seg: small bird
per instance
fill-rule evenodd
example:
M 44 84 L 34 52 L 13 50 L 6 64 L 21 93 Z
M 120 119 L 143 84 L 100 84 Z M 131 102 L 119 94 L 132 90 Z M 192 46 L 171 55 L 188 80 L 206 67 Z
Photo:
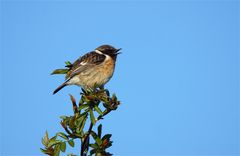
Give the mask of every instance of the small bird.
M 56 89 L 53 93 L 54 94 L 56 93 L 63 88 L 68 85 L 77 85 L 81 87 L 86 90 L 90 89 L 94 89 L 96 87 L 103 87 L 111 78 L 114 72 L 117 55 L 121 53 L 119 51 L 122 49 L 117 49 L 110 45 L 103 45 L 98 47 L 93 51 L 87 53 L 78 59 L 72 64 L 65 66 L 69 68 L 69 70 L 67 73 L 66 77 L 66 81 Z

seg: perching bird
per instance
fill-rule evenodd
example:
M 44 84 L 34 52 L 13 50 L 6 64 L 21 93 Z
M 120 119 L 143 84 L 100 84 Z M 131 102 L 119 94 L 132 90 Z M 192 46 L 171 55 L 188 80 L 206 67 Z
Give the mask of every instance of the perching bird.
M 94 87 L 101 87 L 108 82 L 111 78 L 113 74 L 115 67 L 116 60 L 120 49 L 117 49 L 109 45 L 103 45 L 98 47 L 93 51 L 87 53 L 78 59 L 72 64 L 68 66 L 69 70 L 67 74 L 66 81 L 56 89 L 53 93 L 54 94 L 56 93 L 64 87 L 68 85 L 77 85 L 81 87 L 86 90 L 89 89 L 94 89 Z

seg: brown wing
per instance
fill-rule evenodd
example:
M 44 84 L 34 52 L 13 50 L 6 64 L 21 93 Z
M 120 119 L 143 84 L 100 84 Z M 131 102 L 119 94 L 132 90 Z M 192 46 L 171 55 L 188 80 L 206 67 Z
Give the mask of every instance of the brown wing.
M 90 52 L 81 57 L 73 63 L 68 75 L 67 74 L 67 78 L 71 78 L 76 75 L 77 75 L 86 70 L 93 67 L 94 66 L 99 64 L 103 62 L 104 61 L 106 56 L 102 54 L 99 54 L 93 51 L 94 52 Z

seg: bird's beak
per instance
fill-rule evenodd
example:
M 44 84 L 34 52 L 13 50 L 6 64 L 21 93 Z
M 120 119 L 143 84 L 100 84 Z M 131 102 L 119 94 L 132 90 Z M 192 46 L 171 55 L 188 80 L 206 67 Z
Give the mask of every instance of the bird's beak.
M 118 52 L 122 49 L 120 48 L 115 51 L 115 52 L 117 55 L 122 53 L 120 52 Z

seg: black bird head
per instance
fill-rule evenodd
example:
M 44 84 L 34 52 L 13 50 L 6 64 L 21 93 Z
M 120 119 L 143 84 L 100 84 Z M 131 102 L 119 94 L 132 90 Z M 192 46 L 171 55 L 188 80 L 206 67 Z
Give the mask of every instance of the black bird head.
M 98 52 L 111 56 L 112 58 L 116 58 L 117 55 L 121 53 L 119 52 L 121 49 L 122 48 L 117 49 L 110 45 L 102 45 L 98 47 L 94 50 L 100 51 Z

